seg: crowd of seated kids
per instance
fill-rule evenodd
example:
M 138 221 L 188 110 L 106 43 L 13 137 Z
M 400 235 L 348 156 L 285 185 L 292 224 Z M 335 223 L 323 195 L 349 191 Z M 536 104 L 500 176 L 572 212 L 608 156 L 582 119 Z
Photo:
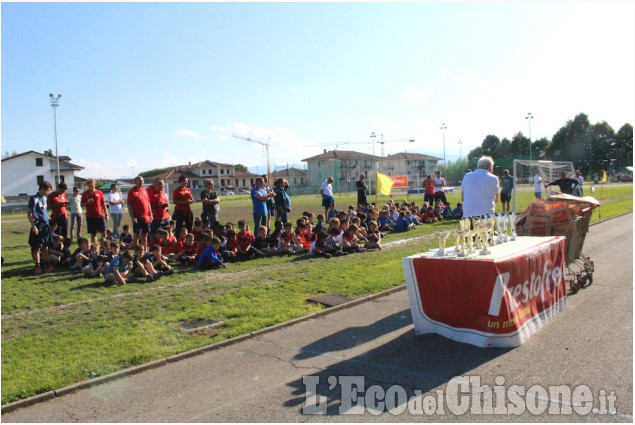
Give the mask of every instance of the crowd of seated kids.
M 295 224 L 276 221 L 271 231 L 261 225 L 253 234 L 246 220 L 239 220 L 235 226 L 230 221 L 224 225 L 216 222 L 207 225 L 196 219 L 191 233 L 183 226 L 177 236 L 173 234 L 174 224 L 160 228 L 149 237 L 147 253 L 141 245 L 135 245 L 129 225 L 124 225 L 117 241 L 109 230 L 99 243 L 91 246 L 87 238 L 80 238 L 76 249 L 71 252 L 69 240 L 55 234 L 56 227 L 52 227 L 54 244 L 49 250 L 48 264 L 65 266 L 89 278 L 102 278 L 106 284 L 124 284 L 137 281 L 152 282 L 174 273 L 174 265 L 193 266 L 203 269 L 227 268 L 227 263 L 277 255 L 293 255 L 305 253 L 313 257 L 325 257 L 340 256 L 370 250 L 381 250 L 381 242 L 388 232 L 406 232 L 420 225 L 462 217 L 462 206 L 459 202 L 455 208 L 439 203 L 433 206 L 425 203 L 420 207 L 413 202 L 394 203 L 392 199 L 379 210 L 372 205 L 364 208 L 349 206 L 347 210 L 338 211 L 333 202 L 325 216 L 320 214 L 315 217 L 309 212 L 304 212 Z

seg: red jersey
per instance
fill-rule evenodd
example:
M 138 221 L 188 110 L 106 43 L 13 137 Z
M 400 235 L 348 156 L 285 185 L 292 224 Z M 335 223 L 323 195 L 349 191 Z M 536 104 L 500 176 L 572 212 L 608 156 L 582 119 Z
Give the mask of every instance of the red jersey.
M 237 252 L 237 244 L 238 243 L 236 238 L 232 239 L 228 239 L 227 242 L 227 251 Z
M 435 194 L 434 193 L 434 181 L 433 179 L 427 180 L 427 179 L 423 181 L 423 186 L 425 189 L 425 193 L 431 195 Z
M 317 240 L 317 234 L 312 232 L 310 237 L 306 231 L 301 237 L 301 242 L 306 251 L 308 251 L 309 250 L 311 246 L 313 241 Z
M 169 219 L 169 215 L 167 211 L 167 207 L 161 206 L 164 204 L 168 205 L 168 199 L 167 194 L 163 191 L 157 192 L 152 185 L 146 189 L 151 207 L 152 219 L 156 221 L 161 221 Z
M 67 202 L 67 198 L 65 193 L 60 194 L 56 191 L 49 193 L 47 200 L 47 205 L 51 206 L 52 205 L 59 202 Z M 51 219 L 55 219 L 59 217 L 67 217 L 66 210 L 66 206 L 62 205 L 52 209 Z
M 254 246 L 253 245 L 255 241 L 255 237 L 252 233 L 248 232 L 244 232 L 240 231 L 236 236 L 237 244 L 243 251 L 250 245 Z
M 200 242 L 196 247 L 195 251 L 197 258 L 203 250 L 207 247 L 207 243 L 205 242 Z
M 151 214 L 148 193 L 144 187 L 137 188 L 136 186 L 129 190 L 127 198 L 127 203 L 132 210 L 136 219 L 137 219 L 144 223 L 149 223 L 152 218 Z
M 81 204 L 86 206 L 86 218 L 99 218 L 104 217 L 104 211 L 103 207 L 105 204 L 105 199 L 103 194 L 100 190 L 94 189 L 92 194 L 86 191 L 82 194 Z M 86 203 L 89 199 L 93 199 L 95 201 L 92 203 Z
M 189 188 L 185 187 L 181 188 L 179 185 L 173 192 L 173 201 L 175 204 L 175 211 L 180 211 L 184 213 L 191 211 L 190 204 L 176 204 L 176 201 L 193 200 L 193 196 Z
M 180 249 L 180 251 L 183 251 L 184 256 L 193 256 L 197 254 L 197 246 L 193 244 L 191 245 L 183 244 Z
M 281 233 L 279 237 L 279 241 L 283 243 L 287 243 L 291 242 L 296 235 L 293 233 L 291 233 L 287 235 L 286 232 L 285 233 Z
M 177 248 L 177 245 L 176 238 L 173 236 L 167 239 L 162 239 L 160 243 L 159 244 L 162 250 L 162 254 L 167 256 L 174 253 Z

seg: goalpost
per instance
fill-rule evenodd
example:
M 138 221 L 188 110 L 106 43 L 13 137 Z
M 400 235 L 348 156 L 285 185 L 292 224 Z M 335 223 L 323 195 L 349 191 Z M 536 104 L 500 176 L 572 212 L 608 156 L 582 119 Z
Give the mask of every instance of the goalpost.
M 529 160 L 513 160 L 513 176 L 514 180 L 513 193 L 513 211 L 516 212 L 516 204 L 518 185 L 529 184 L 529 188 L 533 193 L 534 189 L 534 175 L 539 171 L 542 176 L 542 184 L 554 181 L 559 178 L 560 172 L 565 172 L 568 177 L 575 177 L 575 169 L 572 162 L 568 161 L 551 161 Z

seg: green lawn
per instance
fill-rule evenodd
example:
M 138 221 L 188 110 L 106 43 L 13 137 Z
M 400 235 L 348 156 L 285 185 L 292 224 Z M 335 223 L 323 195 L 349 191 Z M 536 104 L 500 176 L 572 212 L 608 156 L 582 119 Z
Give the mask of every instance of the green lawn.
M 409 233 L 389 235 L 383 243 L 412 238 L 410 243 L 392 245 L 378 251 L 329 259 L 313 259 L 306 255 L 291 257 L 276 257 L 232 264 L 225 270 L 202 272 L 188 267 L 155 283 L 105 287 L 96 279 L 86 279 L 64 270 L 38 277 L 34 276 L 26 234 L 28 227 L 25 215 L 2 215 L 2 255 L 6 261 L 2 269 L 2 400 L 3 404 L 121 369 L 178 353 L 289 320 L 322 309 L 305 301 L 309 297 L 320 294 L 335 293 L 357 298 L 405 283 L 400 259 L 437 245 L 435 238 L 415 238 L 456 227 L 456 221 L 420 226 Z M 603 191 L 602 219 L 633 210 L 633 187 L 607 187 Z M 224 221 L 251 220 L 251 205 L 249 199 L 223 198 L 220 219 Z M 221 319 L 224 325 L 211 335 L 190 335 L 179 332 L 179 322 L 197 318 Z M 318 196 L 293 197 L 292 220 L 306 209 L 316 214 L 323 212 Z M 533 198 L 533 192 L 519 192 L 518 207 L 521 212 Z M 345 208 L 356 200 L 353 194 L 336 196 L 338 207 Z M 459 193 L 447 196 L 453 205 L 461 198 Z M 405 195 L 394 195 L 395 201 L 402 201 Z M 422 195 L 411 198 L 420 204 Z

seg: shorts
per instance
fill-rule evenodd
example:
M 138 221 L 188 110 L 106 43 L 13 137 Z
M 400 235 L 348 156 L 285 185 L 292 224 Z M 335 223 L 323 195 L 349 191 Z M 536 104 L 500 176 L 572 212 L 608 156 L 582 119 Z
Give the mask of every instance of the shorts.
M 29 234 L 28 242 L 32 249 L 35 250 L 45 246 L 49 247 L 53 245 L 53 239 L 50 227 L 48 223 L 43 224 L 36 225 L 38 230 L 38 234 L 36 236 L 32 229 Z
M 537 199 L 541 199 L 541 192 L 535 192 L 535 198 Z
M 133 233 L 137 234 L 138 233 L 149 233 L 150 231 L 150 223 L 139 222 L 135 222 L 134 224 L 133 222 Z
M 511 193 L 507 193 L 501 192 L 500 199 L 502 204 L 503 203 L 509 203 L 511 200 Z
M 158 229 L 162 227 L 167 226 L 170 224 L 170 218 L 163 220 L 155 220 L 151 221 L 150 225 L 150 229 L 152 234 L 156 233 Z
M 327 197 L 323 197 L 322 204 L 322 205 L 324 208 L 328 208 L 331 204 L 335 202 L 333 197 L 331 196 L 325 196 Z
M 88 233 L 93 234 L 95 234 L 99 232 L 105 232 L 106 228 L 106 224 L 105 219 L 104 217 L 92 218 L 87 218 L 89 217 L 86 218 L 87 224 L 87 229 Z

